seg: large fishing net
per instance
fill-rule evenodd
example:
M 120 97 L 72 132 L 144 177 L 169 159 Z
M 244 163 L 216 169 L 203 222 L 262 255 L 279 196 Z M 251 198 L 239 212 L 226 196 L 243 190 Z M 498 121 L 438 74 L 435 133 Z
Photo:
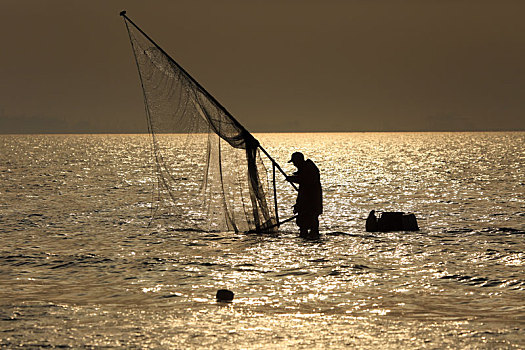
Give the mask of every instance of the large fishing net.
M 258 141 L 197 82 L 128 18 L 124 16 L 139 72 L 143 93 L 149 129 L 152 139 L 156 178 L 155 196 L 153 201 L 154 215 L 168 215 L 173 224 L 182 229 L 193 229 L 209 231 L 264 231 L 276 226 L 276 213 L 272 201 L 268 203 L 266 196 L 271 188 L 271 179 L 260 154 Z

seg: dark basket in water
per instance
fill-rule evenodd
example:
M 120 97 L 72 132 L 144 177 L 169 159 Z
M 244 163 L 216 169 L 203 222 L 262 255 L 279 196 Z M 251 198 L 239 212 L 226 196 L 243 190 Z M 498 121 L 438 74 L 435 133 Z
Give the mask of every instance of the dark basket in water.
M 366 222 L 366 232 L 377 232 L 400 231 L 419 231 L 419 229 L 415 215 L 416 214 L 406 214 L 403 212 L 383 212 L 379 218 L 379 220 L 376 216 L 374 210 L 372 210 L 369 215 Z

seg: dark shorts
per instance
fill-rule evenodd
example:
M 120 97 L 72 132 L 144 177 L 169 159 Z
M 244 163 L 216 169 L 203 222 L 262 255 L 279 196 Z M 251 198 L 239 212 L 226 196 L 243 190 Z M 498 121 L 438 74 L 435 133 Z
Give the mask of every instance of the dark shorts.
M 318 215 L 309 213 L 298 213 L 298 215 L 296 221 L 297 225 L 301 228 L 312 229 L 316 229 L 320 226 L 319 225 Z

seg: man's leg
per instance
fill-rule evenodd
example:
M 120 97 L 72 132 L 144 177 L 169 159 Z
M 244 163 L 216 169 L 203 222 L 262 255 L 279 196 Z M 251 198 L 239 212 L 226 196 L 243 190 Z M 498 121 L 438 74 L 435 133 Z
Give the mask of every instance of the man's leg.
M 307 213 L 303 213 L 299 212 L 296 222 L 300 229 L 300 237 L 304 238 L 315 239 L 319 238 L 319 225 L 318 216 Z
M 300 227 L 300 237 L 303 238 L 307 238 L 309 236 L 308 231 L 309 230 L 305 227 Z
M 300 237 L 304 238 L 308 236 L 308 224 L 305 216 L 304 213 L 300 212 L 299 212 L 296 220 L 296 224 L 297 224 L 300 230 Z
M 319 235 L 319 221 L 318 216 L 313 216 L 312 220 L 311 233 L 314 234 Z

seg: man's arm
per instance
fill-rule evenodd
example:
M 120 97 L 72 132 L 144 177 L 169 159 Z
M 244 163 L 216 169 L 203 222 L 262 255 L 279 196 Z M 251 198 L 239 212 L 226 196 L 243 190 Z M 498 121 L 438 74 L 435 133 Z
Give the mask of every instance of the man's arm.
M 296 175 L 291 175 L 293 176 L 288 176 L 287 175 L 286 180 L 290 182 L 297 183 L 299 184 L 299 177 Z

